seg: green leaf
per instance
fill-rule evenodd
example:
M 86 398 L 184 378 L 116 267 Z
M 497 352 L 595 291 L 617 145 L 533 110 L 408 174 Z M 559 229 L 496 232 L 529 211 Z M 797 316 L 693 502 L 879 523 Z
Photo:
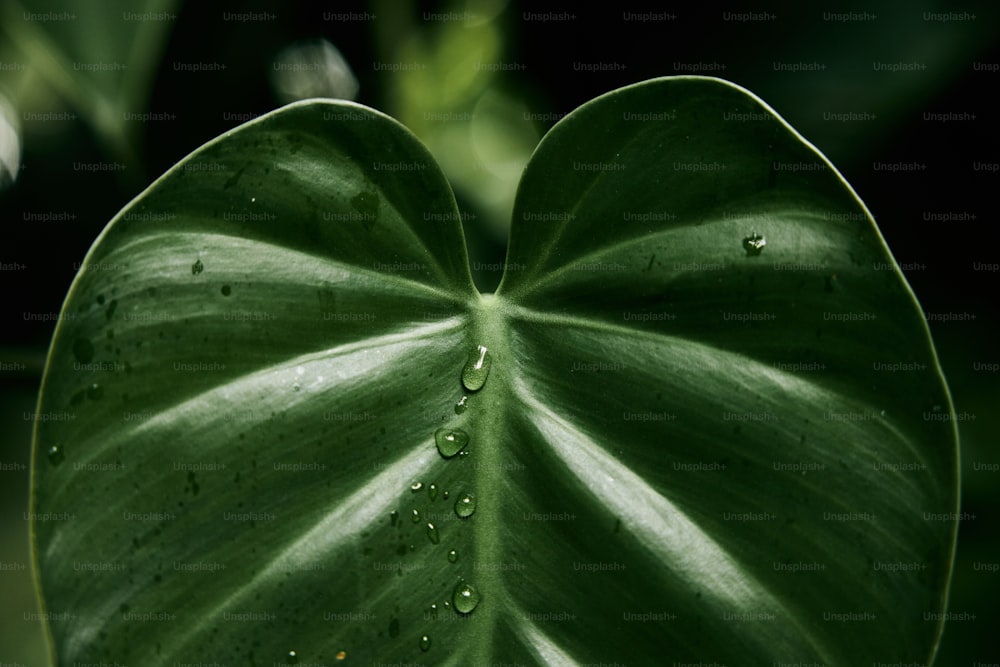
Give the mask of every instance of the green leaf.
M 609 93 L 572 112 L 542 140 L 518 191 L 505 276 L 495 295 L 477 295 L 471 283 L 457 209 L 448 185 L 424 148 L 396 122 L 356 104 L 316 101 L 293 104 L 241 127 L 194 152 L 123 210 L 93 247 L 63 307 L 40 397 L 34 461 L 33 528 L 39 577 L 58 665 L 105 660 L 161 665 L 190 661 L 229 663 L 622 664 L 815 662 L 830 665 L 932 660 L 942 623 L 955 538 L 958 485 L 954 415 L 922 314 L 864 206 L 830 164 L 758 99 L 732 84 L 697 76 L 654 80 Z

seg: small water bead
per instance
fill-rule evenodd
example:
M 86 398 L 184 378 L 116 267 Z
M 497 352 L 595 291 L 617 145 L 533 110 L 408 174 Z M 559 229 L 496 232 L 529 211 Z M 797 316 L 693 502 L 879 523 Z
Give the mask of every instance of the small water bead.
M 445 500 L 449 499 L 450 493 L 449 491 L 445 490 L 442 494 L 442 498 Z
M 469 444 L 469 435 L 460 429 L 444 428 L 438 428 L 434 435 L 436 445 L 441 455 L 446 458 L 451 458 L 463 450 Z
M 288 652 L 288 662 L 292 664 L 298 664 L 298 659 L 297 652 L 293 650 Z
M 419 510 L 417 509 L 413 509 L 412 512 L 411 519 L 413 523 L 419 523 L 421 519 Z
M 411 484 L 410 488 L 411 492 L 415 493 L 419 492 L 422 488 L 422 483 L 418 481 Z
M 447 553 L 447 558 L 450 563 L 455 563 L 458 559 L 458 552 L 453 549 Z
M 431 500 L 435 500 L 438 493 L 438 489 L 437 485 L 432 483 L 428 488 L 428 494 Z
M 427 533 L 428 537 L 432 544 L 439 544 L 440 540 L 439 532 L 433 523 L 427 523 Z
M 47 453 L 47 457 L 52 465 L 57 466 L 63 462 L 65 458 L 65 454 L 63 448 L 59 445 L 55 445 L 50 447 Z
M 492 361 L 491 356 L 485 346 L 479 345 L 476 351 L 470 354 L 469 358 L 462 372 L 462 382 L 464 387 L 470 391 L 478 391 L 485 383 L 489 374 Z
M 747 256 L 759 256 L 766 245 L 766 238 L 755 231 L 749 236 L 743 239 L 742 244 Z
M 390 522 L 391 526 L 397 526 L 399 519 L 399 515 L 398 511 L 394 510 L 390 512 Z
M 455 511 L 458 516 L 462 518 L 466 518 L 470 516 L 475 512 L 476 506 L 476 499 L 474 495 L 466 493 L 456 500 L 455 507 Z
M 422 635 L 419 642 L 419 648 L 424 652 L 428 651 L 431 646 L 431 641 L 428 635 Z
M 461 414 L 465 412 L 468 406 L 468 396 L 467 395 L 459 399 L 454 407 L 455 414 Z
M 199 259 L 191 266 L 192 275 L 198 275 L 203 271 L 204 267 L 203 262 Z
M 480 600 L 480 596 L 477 590 L 470 585 L 464 582 L 460 582 L 454 589 L 452 600 L 456 611 L 463 614 L 471 613 L 476 607 Z

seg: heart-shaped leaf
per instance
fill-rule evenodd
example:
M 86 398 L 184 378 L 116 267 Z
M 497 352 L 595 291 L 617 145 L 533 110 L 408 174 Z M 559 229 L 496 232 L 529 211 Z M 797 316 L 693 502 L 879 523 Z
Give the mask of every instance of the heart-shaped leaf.
M 119 214 L 92 249 L 65 303 L 44 379 L 36 434 L 33 524 L 38 569 L 58 664 L 116 660 L 124 663 L 343 664 L 771 664 L 772 660 L 833 665 L 931 660 L 941 628 L 956 529 L 957 462 L 951 406 L 920 310 L 866 210 L 830 164 L 754 96 L 731 84 L 699 76 L 648 81 L 600 97 L 567 116 L 542 141 L 521 180 L 504 278 L 495 295 L 479 295 L 471 284 L 458 211 L 448 185 L 425 149 L 397 122 L 359 105 L 318 100 L 292 104 L 213 141 L 173 168 Z

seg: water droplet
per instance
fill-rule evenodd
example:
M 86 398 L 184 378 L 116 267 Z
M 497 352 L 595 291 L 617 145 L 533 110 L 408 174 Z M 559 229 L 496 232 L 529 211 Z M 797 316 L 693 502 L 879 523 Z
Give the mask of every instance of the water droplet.
M 480 344 L 475 352 L 471 353 L 467 362 L 462 372 L 462 382 L 464 387 L 470 391 L 478 391 L 485 383 L 489 373 L 491 365 L 491 357 L 486 347 Z
M 468 406 L 468 396 L 466 395 L 459 399 L 454 407 L 455 414 L 461 414 L 465 412 Z
M 757 256 L 761 254 L 766 244 L 766 239 L 755 231 L 749 236 L 742 239 L 742 244 L 747 256 Z
M 439 544 L 440 540 L 439 532 L 433 523 L 427 523 L 427 533 L 428 537 L 432 544 Z
M 466 582 L 461 582 L 455 587 L 452 600 L 456 611 L 463 614 L 467 614 L 472 612 L 478 604 L 480 600 L 480 596 L 477 590 Z
M 446 458 L 451 458 L 457 454 L 468 445 L 469 437 L 467 433 L 459 429 L 443 428 L 439 428 L 434 435 L 437 447 L 441 455 Z
M 464 518 L 471 516 L 475 512 L 476 506 L 476 499 L 474 495 L 466 493 L 456 500 L 455 507 L 455 512 L 459 517 Z
M 416 493 L 420 491 L 422 488 L 422 483 L 418 481 L 413 483 L 410 488 L 412 492 Z
M 73 352 L 74 356 L 78 362 L 83 364 L 90 363 L 93 358 L 94 350 L 93 345 L 89 339 L 77 338 L 73 344 Z
M 420 514 L 418 509 L 413 509 L 412 512 L 411 518 L 413 523 L 419 523 L 420 521 Z
M 450 563 L 455 563 L 458 559 L 458 552 L 453 549 L 447 553 L 447 558 Z
M 256 202 L 256 198 L 254 197 L 251 198 L 251 203 L 255 203 Z
M 392 527 L 398 525 L 399 515 L 398 511 L 394 510 L 390 512 L 390 523 Z
M 203 270 L 204 266 L 201 260 L 197 259 L 195 263 L 191 266 L 192 275 L 196 275 L 200 274 Z
M 432 483 L 428 488 L 428 494 L 431 500 L 435 500 L 438 493 L 438 489 L 437 485 Z
M 92 383 L 87 389 L 86 393 L 88 398 L 92 400 L 99 400 L 103 397 L 104 393 L 104 388 L 100 385 L 96 383 Z
M 228 285 L 223 285 L 221 288 L 221 293 L 225 296 L 229 296 L 231 293 L 231 287 Z
M 394 638 L 398 636 L 400 631 L 400 624 L 398 618 L 393 618 L 390 622 L 388 630 L 390 637 Z
M 449 499 L 450 493 L 449 491 L 445 490 L 442 494 L 442 498 L 445 500 Z
M 297 652 L 293 650 L 290 650 L 287 657 L 289 663 L 294 664 L 298 664 L 298 659 Z
M 63 462 L 65 458 L 64 449 L 59 445 L 55 445 L 50 447 L 47 453 L 47 457 L 52 465 L 57 466 Z
M 425 652 L 428 651 L 431 645 L 431 641 L 428 635 L 424 635 L 420 638 L 419 645 L 420 649 Z
M 335 658 L 338 660 L 342 660 L 346 659 L 347 653 L 346 655 L 346 651 L 340 651 L 336 654 Z

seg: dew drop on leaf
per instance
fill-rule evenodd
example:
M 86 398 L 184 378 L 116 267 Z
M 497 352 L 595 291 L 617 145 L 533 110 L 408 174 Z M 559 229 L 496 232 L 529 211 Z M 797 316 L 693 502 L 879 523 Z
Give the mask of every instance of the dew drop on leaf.
M 390 512 L 390 524 L 395 527 L 398 523 L 399 515 L 398 511 L 394 510 Z
M 191 268 L 192 275 L 196 275 L 200 274 L 203 270 L 204 266 L 201 260 L 197 259 Z
M 466 395 L 459 399 L 454 407 L 455 414 L 461 414 L 465 412 L 467 408 L 468 396 Z
M 422 483 L 418 481 L 413 483 L 410 488 L 413 493 L 415 493 L 419 492 L 422 488 Z
M 460 582 L 454 589 L 452 600 L 456 611 L 463 614 L 467 614 L 472 612 L 478 604 L 480 600 L 480 596 L 477 590 L 470 585 L 464 582 Z
M 450 563 L 455 563 L 458 559 L 458 552 L 453 549 L 447 553 L 447 558 Z
M 420 521 L 420 513 L 418 509 L 413 509 L 412 512 L 411 518 L 413 523 L 419 523 Z
M 95 400 L 99 400 L 103 397 L 104 393 L 104 388 L 100 385 L 96 383 L 92 383 L 87 389 L 86 394 L 88 399 Z
M 428 488 L 428 494 L 431 500 L 435 500 L 438 493 L 438 489 L 437 485 L 432 483 Z
M 742 244 L 747 256 L 757 256 L 761 254 L 766 244 L 766 239 L 761 235 L 754 231 L 750 236 L 744 238 Z
M 57 466 L 63 462 L 65 458 L 64 449 L 59 445 L 55 445 L 50 447 L 47 453 L 47 458 L 52 465 Z
M 462 518 L 466 518 L 470 516 L 475 512 L 476 506 L 476 499 L 474 495 L 466 493 L 456 500 L 455 507 L 455 511 L 458 516 Z
M 439 531 L 433 523 L 427 523 L 427 533 L 428 537 L 432 544 L 439 544 L 440 540 Z
M 462 373 L 462 382 L 464 387 L 470 391 L 478 391 L 485 383 L 489 373 L 491 364 L 491 357 L 486 346 L 479 345 L 477 351 L 471 353 Z
M 297 652 L 293 650 L 288 652 L 287 660 L 291 664 L 298 664 L 298 659 Z
M 423 635 L 419 641 L 419 646 L 421 650 L 425 652 L 428 651 L 431 645 L 431 641 L 428 635 Z
M 468 434 L 460 429 L 440 428 L 435 433 L 435 442 L 441 455 L 446 458 L 450 458 L 456 455 L 468 445 L 469 439 Z

